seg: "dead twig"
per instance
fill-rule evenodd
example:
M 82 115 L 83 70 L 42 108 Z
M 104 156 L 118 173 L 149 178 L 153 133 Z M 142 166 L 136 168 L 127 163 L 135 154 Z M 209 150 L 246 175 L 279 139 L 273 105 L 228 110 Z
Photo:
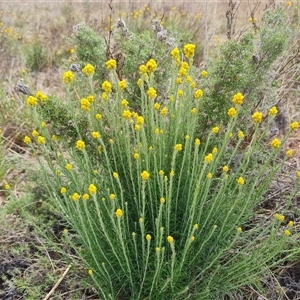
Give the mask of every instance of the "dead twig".
M 71 265 L 68 266 L 68 267 L 60 278 L 50 291 L 43 300 L 48 300 L 50 297 L 54 292 L 62 281 L 66 275 L 69 271 L 71 267 Z

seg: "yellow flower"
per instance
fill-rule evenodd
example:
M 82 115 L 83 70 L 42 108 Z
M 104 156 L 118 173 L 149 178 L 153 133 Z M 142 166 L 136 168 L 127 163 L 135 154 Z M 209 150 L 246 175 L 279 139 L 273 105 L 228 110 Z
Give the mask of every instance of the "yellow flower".
M 113 139 L 109 139 L 109 143 L 112 144 L 114 143 L 114 140 Z
M 137 85 L 140 87 L 142 83 L 142 79 L 140 77 L 137 82 Z
M 150 236 L 152 235 L 148 234 L 146 236 L 146 240 L 149 241 L 150 241 L 152 237 Z
M 252 119 L 254 122 L 255 123 L 259 123 L 263 120 L 262 119 L 263 116 L 261 112 L 255 112 L 254 114 L 253 112 Z
M 238 105 L 241 105 L 243 102 L 244 96 L 240 93 L 238 93 L 234 95 L 232 101 L 234 103 Z
M 289 157 L 292 157 L 293 153 L 293 150 L 290 149 L 286 151 L 286 155 Z
M 92 95 L 89 95 L 86 99 L 91 103 L 93 103 L 95 99 L 96 98 Z
M 167 240 L 169 243 L 173 243 L 174 241 L 173 237 L 172 236 L 168 236 L 167 239 Z
M 82 111 L 83 110 L 88 111 L 90 110 L 90 106 L 91 104 L 89 100 L 85 98 L 84 98 L 82 99 L 81 99 L 80 103 Z
M 96 114 L 95 117 L 97 120 L 101 120 L 102 119 L 102 115 L 100 114 Z
M 291 234 L 290 230 L 286 229 L 284 232 L 284 233 L 286 236 L 290 236 Z
M 154 59 L 150 59 L 146 64 L 146 68 L 148 73 L 152 73 L 153 72 L 157 69 L 157 64 L 155 60 Z
M 85 148 L 85 142 L 81 140 L 78 140 L 76 143 L 76 148 L 81 151 Z
M 47 127 L 47 125 L 44 121 L 43 123 L 42 121 L 41 126 L 43 128 Z
M 175 175 L 175 174 L 174 170 L 171 170 L 170 175 L 170 177 L 174 177 Z
M 163 176 L 164 175 L 164 171 L 162 170 L 160 170 L 159 173 L 160 176 Z
M 300 171 L 297 171 L 296 175 L 298 179 L 299 177 L 300 179 Z
M 139 158 L 139 155 L 136 151 L 133 156 L 136 160 L 137 159 Z
M 11 188 L 9 184 L 5 184 L 4 188 L 6 189 L 4 190 L 10 190 Z
M 199 225 L 197 223 L 193 225 L 194 229 L 198 229 L 199 227 Z
M 123 113 L 123 117 L 128 120 L 129 119 L 131 118 L 132 114 L 129 110 L 124 110 Z
M 106 92 L 107 93 L 111 93 L 112 91 L 112 86 L 110 82 L 108 81 L 104 81 L 102 84 L 102 90 Z
M 180 77 L 179 76 L 176 80 L 177 85 L 178 84 L 181 84 L 182 82 L 182 78 Z
M 71 198 L 72 198 L 73 201 L 78 201 L 80 197 L 81 196 L 77 193 L 74 193 Z
M 230 116 L 228 117 L 234 118 L 236 116 L 237 112 L 235 108 L 233 107 L 231 107 L 228 111 L 228 113 L 226 113 Z
M 156 90 L 152 87 L 150 87 L 147 92 L 149 98 L 152 99 L 153 97 L 153 99 L 157 97 L 157 95 Z
M 121 102 L 122 107 L 127 107 L 129 103 L 128 102 L 126 99 L 123 99 Z
M 101 96 L 102 99 L 106 101 L 107 99 L 108 101 L 108 96 L 106 92 L 103 92 Z
M 138 116 L 136 119 L 137 124 L 141 125 L 144 124 L 144 118 L 142 116 Z
M 25 136 L 23 140 L 25 144 L 27 144 L 31 143 L 31 141 L 30 137 L 26 136 Z
M 210 163 L 213 159 L 213 157 L 212 153 L 209 153 L 206 157 L 205 155 L 205 159 L 204 159 L 206 163 Z
M 94 184 L 90 184 L 89 188 L 88 189 L 89 192 L 92 196 L 92 194 L 96 194 L 97 190 L 97 188 Z
M 157 253 L 159 253 L 161 249 L 159 248 L 161 247 L 156 247 L 155 249 Z
M 194 56 L 195 49 L 195 45 L 193 44 L 186 44 L 184 47 L 183 51 L 186 58 L 188 59 Z
M 242 227 L 238 227 L 237 230 L 238 233 L 242 232 Z
M 174 148 L 175 150 L 179 152 L 180 151 L 182 151 L 182 144 L 176 144 Z
M 195 145 L 197 146 L 201 145 L 199 144 L 201 143 L 199 138 L 196 138 L 195 141 Z
M 40 144 L 45 144 L 45 138 L 42 136 L 38 136 L 37 139 L 37 143 Z
M 195 236 L 193 236 L 195 235 L 191 236 L 190 240 L 193 242 L 195 240 Z
M 197 112 L 196 108 L 192 108 L 191 110 L 191 114 L 196 114 L 196 110 Z
M 110 70 L 115 69 L 117 64 L 116 65 L 116 60 L 112 59 L 111 59 L 107 61 L 106 64 L 107 69 Z
M 94 274 L 93 273 L 93 272 L 90 268 L 88 271 L 89 276 L 90 275 Z
M 140 130 L 141 126 L 139 124 L 135 124 L 135 130 L 138 131 Z
M 32 132 L 32 136 L 35 137 L 37 137 L 39 135 L 38 131 L 34 130 Z
M 148 149 L 150 150 L 148 151 L 150 151 L 154 150 L 153 149 L 152 145 L 151 147 L 150 145 Z
M 117 218 L 121 218 L 123 214 L 123 212 L 120 208 L 116 210 L 115 214 Z
M 67 84 L 71 83 L 74 79 L 75 76 L 73 72 L 71 71 L 66 71 L 63 75 L 63 81 Z
M 224 166 L 222 167 L 224 168 L 222 168 L 224 172 L 228 172 L 229 171 L 229 167 L 226 165 Z
M 237 180 L 238 184 L 240 185 L 244 185 L 245 181 L 243 178 L 244 177 L 239 177 Z
M 184 93 L 183 90 L 179 89 L 177 93 L 178 96 L 181 97 L 185 94 Z
M 204 69 L 201 73 L 201 76 L 205 78 L 206 77 L 208 76 L 208 72 L 205 70 Z
M 160 111 L 160 114 L 164 116 L 165 115 L 168 113 L 168 109 L 169 108 L 165 107 Z
M 36 98 L 42 101 L 46 101 L 48 98 L 48 96 L 43 94 L 41 91 L 37 91 L 36 94 Z
M 93 138 L 98 139 L 101 137 L 100 133 L 95 131 L 94 130 L 91 134 Z
M 62 187 L 60 191 L 62 193 L 60 194 L 65 194 L 67 191 L 68 190 L 64 187 Z
M 188 136 L 187 134 L 185 137 L 186 140 L 189 140 L 190 138 L 189 134 Z
M 297 130 L 299 127 L 299 123 L 296 121 L 295 121 L 291 123 L 290 126 L 291 130 Z
M 286 4 L 288 6 L 289 6 L 293 3 L 291 1 L 287 1 Z
M 156 102 L 155 104 L 154 102 L 154 109 L 159 110 L 160 108 L 160 104 Z
M 148 172 L 144 170 L 141 174 L 142 179 L 146 181 L 147 180 L 149 179 L 150 175 Z
M 213 177 L 212 173 L 209 172 L 207 175 L 207 178 L 210 179 Z
M 279 148 L 281 144 L 281 143 L 279 139 L 276 138 L 271 141 L 271 146 L 274 148 Z
M 216 134 L 219 132 L 219 127 L 217 126 L 213 128 L 212 127 L 212 131 L 215 135 Z
M 126 80 L 121 80 L 118 84 L 119 88 L 122 90 L 123 90 L 127 87 L 127 83 Z
M 65 168 L 68 170 L 72 170 L 73 166 L 70 164 L 66 164 Z
M 176 61 L 180 59 L 180 52 L 178 48 L 177 47 L 175 48 L 171 51 L 171 55 L 174 60 Z
M 35 106 L 39 103 L 38 102 L 37 98 L 33 97 L 34 96 L 29 96 L 27 99 L 27 105 L 34 107 Z
M 147 67 L 145 65 L 141 65 L 139 68 L 140 73 L 141 75 L 147 73 Z
M 216 147 L 214 147 L 212 151 L 213 154 L 216 154 L 218 152 L 218 148 Z
M 268 113 L 269 116 L 276 116 L 278 112 L 277 108 L 274 106 L 272 107 L 271 107 Z
M 238 133 L 238 137 L 239 139 L 243 139 L 244 138 L 244 134 L 243 131 L 239 131 Z
M 294 226 L 294 222 L 293 221 L 289 221 L 288 226 L 289 227 L 293 227 Z
M 160 199 L 160 203 L 164 204 L 166 200 L 164 199 L 166 198 L 162 197 Z
M 83 200 L 87 201 L 89 198 L 90 197 L 89 194 L 85 193 L 82 197 Z
M 88 76 L 93 75 L 95 73 L 95 69 L 93 65 L 92 67 L 92 65 L 88 63 L 82 70 L 83 73 Z

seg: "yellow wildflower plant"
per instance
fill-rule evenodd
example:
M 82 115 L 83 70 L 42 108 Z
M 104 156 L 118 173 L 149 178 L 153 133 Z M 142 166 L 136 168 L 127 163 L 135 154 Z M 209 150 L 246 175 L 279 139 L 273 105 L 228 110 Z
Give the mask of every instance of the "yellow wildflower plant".
M 64 187 L 62 187 L 60 191 L 62 193 L 60 194 L 65 194 L 67 191 L 68 190 Z
M 201 77 L 203 77 L 204 78 L 208 76 L 208 72 L 205 70 L 204 69 L 201 73 Z
M 94 130 L 91 134 L 94 139 L 98 139 L 102 137 L 101 136 L 99 132 L 95 131 Z
M 212 128 L 212 133 L 217 134 L 219 131 L 219 127 L 217 126 Z
M 25 144 L 29 145 L 27 144 L 31 143 L 31 141 L 30 137 L 26 136 L 25 136 L 23 140 Z
M 174 243 L 174 238 L 171 236 L 167 236 L 167 241 L 170 243 Z
M 155 60 L 154 59 L 150 59 L 146 64 L 147 73 L 153 73 L 157 68 L 157 64 Z
M 97 190 L 97 188 L 94 184 L 90 184 L 88 190 L 91 195 L 96 194 Z
M 157 93 L 155 89 L 152 87 L 150 87 L 147 92 L 148 97 L 151 99 L 153 99 L 157 97 Z
M 240 185 L 244 185 L 245 181 L 243 177 L 240 177 L 237 179 L 237 183 Z
M 182 144 L 176 144 L 174 148 L 175 150 L 179 152 L 180 151 L 182 151 L 183 147 L 182 148 Z
M 73 192 L 73 196 L 72 194 L 71 198 L 73 201 L 78 201 L 80 199 L 80 195 L 79 194 L 75 192 L 74 194 Z
M 213 159 L 213 155 L 214 154 L 210 153 L 209 154 L 205 156 L 204 161 L 207 163 L 211 163 Z
M 46 140 L 45 142 L 45 137 L 41 136 L 38 136 L 37 139 L 37 143 L 40 144 L 45 144 Z

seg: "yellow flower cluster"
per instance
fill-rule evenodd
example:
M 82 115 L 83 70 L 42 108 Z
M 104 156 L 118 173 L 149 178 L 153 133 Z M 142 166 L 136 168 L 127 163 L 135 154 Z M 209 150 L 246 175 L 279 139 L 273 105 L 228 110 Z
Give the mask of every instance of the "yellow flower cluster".
M 93 65 L 92 67 L 92 65 L 88 63 L 82 70 L 82 71 L 85 75 L 90 76 L 94 74 L 95 73 L 95 69 Z
M 243 177 L 240 177 L 237 179 L 237 183 L 240 185 L 244 185 L 245 181 Z
M 234 95 L 232 101 L 234 104 L 241 105 L 243 102 L 244 96 L 240 93 L 238 93 Z
M 102 85 L 102 87 L 103 91 L 107 93 L 111 93 L 112 91 L 112 86 L 110 82 L 108 81 L 104 81 Z
M 192 58 L 194 56 L 195 48 L 196 46 L 193 44 L 186 44 L 184 47 L 183 52 L 184 50 L 184 54 L 187 59 Z
M 48 96 L 42 93 L 41 91 L 37 91 L 36 94 L 36 98 L 44 102 L 45 101 L 48 99 Z
M 291 123 L 290 126 L 291 130 L 297 130 L 299 127 L 299 123 L 296 121 L 295 121 Z
M 147 73 L 149 73 L 149 74 L 154 72 L 157 68 L 157 64 L 155 60 L 154 59 L 150 59 L 146 64 Z
M 156 98 L 157 96 L 156 90 L 152 87 L 150 87 L 147 92 L 149 98 L 152 99 Z
M 147 171 L 143 171 L 141 174 L 142 179 L 146 181 L 147 180 L 149 179 L 150 175 Z
M 90 184 L 89 188 L 88 189 L 88 190 L 91 195 L 96 194 L 97 190 L 97 188 L 94 184 Z
M 76 148 L 81 151 L 85 148 L 85 142 L 81 140 L 78 140 L 76 143 Z
M 268 113 L 269 116 L 276 116 L 278 112 L 277 108 L 274 106 L 272 107 L 271 107 Z
M 226 113 L 230 116 L 228 117 L 234 118 L 236 116 L 237 112 L 235 108 L 233 107 L 231 107 L 228 111 L 228 113 Z
M 181 62 L 180 61 L 180 52 L 178 48 L 177 47 L 175 48 L 171 51 L 171 55 L 172 57 L 176 62 L 177 63 Z
M 126 80 L 121 80 L 120 82 L 119 80 L 118 87 L 121 89 L 119 90 L 123 90 L 126 89 L 127 85 L 127 84 Z
M 201 76 L 204 78 L 208 76 L 208 72 L 205 70 L 204 69 L 201 73 Z
M 86 98 L 82 98 L 84 99 L 81 99 L 80 104 L 82 110 L 89 111 L 90 109 L 90 105 L 91 105 L 90 101 Z
M 275 215 L 274 213 L 274 218 L 280 221 L 284 221 L 285 220 L 285 216 L 281 214 L 276 213 Z
M 179 72 L 179 77 L 185 76 L 187 73 L 189 69 L 189 64 L 186 62 L 182 62 Z
M 67 84 L 71 83 L 74 79 L 75 76 L 73 72 L 71 71 L 66 71 L 63 76 L 63 81 Z
M 279 148 L 281 144 L 280 140 L 277 138 L 273 139 L 271 142 L 271 146 L 274 148 Z
M 117 64 L 116 65 L 116 60 L 112 59 L 111 59 L 106 62 L 106 66 L 108 70 L 112 70 L 115 69 Z
M 30 96 L 27 98 L 27 105 L 34 107 L 35 106 L 38 104 L 38 101 L 36 97 Z
M 182 144 L 176 144 L 174 148 L 175 150 L 179 152 L 180 151 L 182 151 L 183 147 L 182 148 Z
M 118 208 L 115 213 L 115 214 L 117 218 L 121 218 L 123 214 L 123 213 L 122 209 Z

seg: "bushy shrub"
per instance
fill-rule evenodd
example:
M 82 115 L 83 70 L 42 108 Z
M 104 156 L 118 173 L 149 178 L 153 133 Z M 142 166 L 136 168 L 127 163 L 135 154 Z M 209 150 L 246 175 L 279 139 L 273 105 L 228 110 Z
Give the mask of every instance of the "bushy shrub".
M 278 111 L 276 107 L 271 107 L 265 115 L 259 110 L 249 114 L 247 100 L 241 89 L 249 84 L 246 66 L 253 70 L 252 57 L 253 35 L 247 34 L 240 43 L 228 42 L 224 48 L 211 79 L 211 74 L 192 65 L 196 45 L 188 44 L 171 50 L 166 59 L 162 59 L 166 53 L 160 51 L 160 63 L 145 54 L 141 63 L 136 57 L 124 63 L 123 74 L 133 82 L 120 78 L 117 61 L 112 57 L 101 63 L 91 55 L 81 73 L 66 72 L 63 77 L 66 87 L 66 96 L 63 101 L 40 93 L 27 99 L 37 126 L 30 136 L 23 138 L 37 156 L 41 169 L 41 174 L 50 195 L 76 234 L 70 234 L 68 240 L 81 258 L 100 296 L 106 299 L 219 299 L 229 292 L 248 284 L 255 284 L 258 275 L 266 273 L 269 268 L 296 256 L 299 252 L 296 242 L 298 234 L 293 232 L 293 221 L 285 222 L 284 210 L 273 214 L 256 217 L 258 207 L 264 200 L 265 193 L 287 159 L 293 154 L 287 151 L 281 164 L 277 160 L 290 133 L 300 127 L 297 121 L 292 122 L 286 137 L 282 140 L 273 137 L 267 144 L 264 140 Z M 300 172 L 294 174 L 295 188 L 290 193 L 285 210 L 299 187 Z M 248 137 L 240 128 L 246 117 L 253 131 Z M 124 43 L 123 48 L 135 53 L 138 47 Z M 164 69 L 168 76 L 158 75 Z M 131 76 L 134 70 L 138 78 Z M 92 66 L 93 58 L 97 66 Z M 202 121 L 208 116 L 207 122 Z

